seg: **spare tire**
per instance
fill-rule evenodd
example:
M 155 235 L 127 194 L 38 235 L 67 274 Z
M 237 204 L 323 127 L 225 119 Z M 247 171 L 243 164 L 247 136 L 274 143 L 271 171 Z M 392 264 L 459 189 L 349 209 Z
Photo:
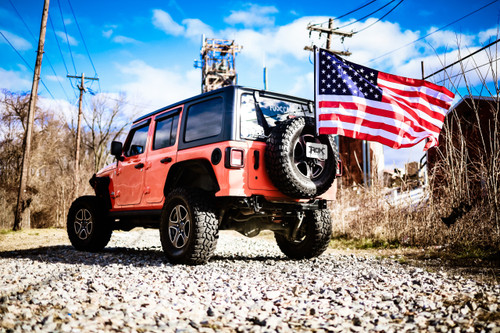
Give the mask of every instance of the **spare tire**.
M 330 188 L 335 178 L 337 165 L 338 153 L 332 136 L 315 134 L 314 118 L 299 117 L 289 119 L 279 123 L 272 131 L 267 141 L 265 157 L 267 171 L 270 178 L 273 183 L 280 191 L 289 196 L 295 198 L 311 198 L 322 194 Z M 318 143 L 325 144 L 328 148 L 328 157 L 324 160 L 306 157 L 306 142 Z

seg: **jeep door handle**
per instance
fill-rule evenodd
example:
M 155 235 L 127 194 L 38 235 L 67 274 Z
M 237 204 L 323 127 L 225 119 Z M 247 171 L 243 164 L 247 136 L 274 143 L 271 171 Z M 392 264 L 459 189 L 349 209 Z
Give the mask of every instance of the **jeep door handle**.
M 144 164 L 142 163 L 140 163 L 136 165 L 133 167 L 137 169 L 142 169 L 144 166 Z
M 172 159 L 171 157 L 167 157 L 162 159 L 159 161 L 163 164 L 169 163 L 173 160 Z

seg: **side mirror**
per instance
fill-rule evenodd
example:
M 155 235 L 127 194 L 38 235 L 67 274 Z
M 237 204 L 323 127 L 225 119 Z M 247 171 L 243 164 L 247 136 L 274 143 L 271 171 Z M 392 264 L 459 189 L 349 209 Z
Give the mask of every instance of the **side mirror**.
M 123 145 L 121 142 L 117 141 L 112 141 L 111 146 L 111 155 L 115 156 L 119 161 L 122 161 L 123 159 L 122 155 Z

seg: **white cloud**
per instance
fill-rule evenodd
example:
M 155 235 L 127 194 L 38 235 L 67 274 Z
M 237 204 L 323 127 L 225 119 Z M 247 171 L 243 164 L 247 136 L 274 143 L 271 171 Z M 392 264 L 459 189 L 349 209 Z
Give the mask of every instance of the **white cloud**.
M 348 60 L 386 71 L 393 72 L 411 59 L 420 55 L 417 49 L 418 45 L 414 45 L 407 47 L 403 47 L 399 50 L 382 57 L 381 56 L 404 45 L 408 44 L 420 37 L 420 33 L 410 30 L 402 31 L 400 24 L 382 21 L 374 25 L 369 29 L 344 40 L 346 46 L 352 54 Z M 363 23 L 359 28 L 360 29 L 375 22 L 376 18 L 370 18 Z M 335 42 L 335 47 L 341 47 L 338 38 Z
M 23 38 L 16 35 L 5 30 L 0 30 L 0 31 L 9 41 L 18 51 L 23 51 L 31 49 L 32 47 L 31 43 L 26 40 Z M 4 38 L 0 38 L 0 43 L 7 43 Z
M 141 43 L 139 41 L 129 37 L 119 35 L 114 37 L 113 37 L 112 41 L 119 44 L 137 44 Z
M 31 89 L 31 84 L 32 82 L 30 78 L 22 73 L 14 71 L 6 70 L 0 67 L 0 89 L 6 89 L 12 91 L 27 91 Z
M 106 30 L 102 31 L 102 35 L 106 38 L 110 38 L 113 33 L 113 29 L 108 29 L 110 30 Z
M 295 77 L 293 81 L 293 85 L 289 91 L 285 91 L 284 93 L 294 96 L 299 96 L 304 97 L 309 96 L 313 93 L 314 81 L 314 75 L 312 72 L 304 75 L 299 75 Z
M 43 77 L 49 81 L 58 82 L 64 82 L 64 78 L 60 76 L 52 75 L 46 75 Z
M 176 23 L 168 13 L 162 10 L 158 9 L 153 9 L 153 23 L 155 27 L 163 31 L 167 34 L 171 35 L 178 36 L 184 33 L 185 29 L 183 26 Z
M 56 31 L 56 35 L 64 42 L 68 41 L 71 46 L 76 46 L 78 45 L 78 41 L 75 38 L 68 34 L 62 31 Z
M 200 81 L 200 75 L 199 70 L 193 69 L 187 71 L 183 69 L 163 68 L 156 68 L 147 64 L 140 60 L 136 60 L 124 65 L 118 65 L 118 69 L 123 73 L 131 77 L 129 81 L 119 86 L 119 90 L 124 91 L 134 104 L 142 104 L 151 105 L 149 111 L 159 108 L 199 93 Z
M 186 36 L 189 37 L 197 38 L 201 37 L 202 34 L 204 34 L 208 37 L 213 37 L 214 33 L 211 27 L 200 20 L 198 19 L 185 19 L 181 22 L 186 26 Z
M 244 48 L 241 54 L 242 57 L 254 59 L 260 66 L 262 62 L 264 52 L 266 55 L 266 61 L 269 67 L 283 62 L 285 57 L 291 56 L 299 60 L 306 60 L 310 54 L 304 50 L 304 46 L 309 45 L 309 34 L 306 28 L 308 23 L 317 18 L 307 17 L 302 17 L 286 25 L 264 29 L 261 31 L 256 31 L 252 29 L 239 29 L 230 28 L 219 33 L 227 38 L 236 40 L 237 44 L 242 45 Z
M 437 30 L 437 27 L 433 27 L 428 30 L 426 34 L 431 33 L 431 35 L 425 38 L 425 41 L 431 45 L 435 49 L 442 47 L 449 49 L 456 49 L 457 47 L 466 48 L 472 45 L 476 36 L 471 35 L 461 34 L 450 30 L 440 31 L 433 33 L 432 32 Z M 432 50 L 431 53 L 435 53 Z
M 493 39 L 497 39 L 500 33 L 498 26 L 485 31 L 483 31 L 478 34 L 480 44 L 481 43 L 485 43 L 489 41 L 493 41 Z
M 37 99 L 37 104 L 40 108 L 53 111 L 56 116 L 60 119 L 68 123 L 75 122 L 78 114 L 78 107 L 70 103 L 66 100 L 60 99 L 54 99 L 42 97 Z
M 273 6 L 262 6 L 255 4 L 247 4 L 248 10 L 231 11 L 230 15 L 224 19 L 225 22 L 232 25 L 242 24 L 245 28 L 252 27 L 259 27 L 270 26 L 274 25 L 275 20 L 274 17 L 270 16 L 272 14 L 278 13 L 278 9 Z

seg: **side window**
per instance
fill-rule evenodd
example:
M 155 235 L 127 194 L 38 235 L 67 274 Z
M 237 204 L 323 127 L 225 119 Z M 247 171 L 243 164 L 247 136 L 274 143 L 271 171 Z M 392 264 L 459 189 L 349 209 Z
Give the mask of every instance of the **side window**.
M 191 106 L 188 110 L 184 140 L 187 142 L 210 137 L 215 136 L 221 133 L 222 129 L 223 111 L 224 113 L 223 98 L 217 98 L 209 100 Z
M 148 128 L 149 130 L 149 124 L 141 127 L 139 127 L 133 130 L 132 137 L 125 149 L 124 155 L 128 157 L 138 155 L 144 153 L 146 147 Z
M 157 120 L 154 137 L 153 150 L 155 150 L 175 145 L 177 130 L 179 114 L 173 116 L 162 119 L 158 121 Z

